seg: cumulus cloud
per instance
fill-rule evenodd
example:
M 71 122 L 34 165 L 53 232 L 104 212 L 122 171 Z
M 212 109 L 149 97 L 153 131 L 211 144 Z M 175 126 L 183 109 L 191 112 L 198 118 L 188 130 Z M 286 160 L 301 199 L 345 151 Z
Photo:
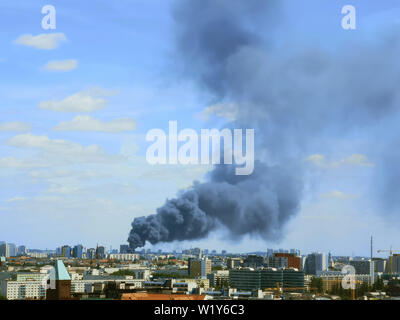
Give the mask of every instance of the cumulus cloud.
M 70 60 L 57 60 L 48 62 L 44 67 L 44 69 L 48 71 L 59 72 L 65 72 L 70 71 L 76 69 L 78 65 L 78 61 L 73 59 L 68 59 Z
M 95 90 L 82 91 L 69 96 L 59 101 L 55 100 L 47 101 L 43 101 L 39 103 L 39 108 L 49 110 L 61 112 L 90 112 L 98 110 L 103 108 L 107 106 L 108 102 L 104 97 L 113 94 L 107 90 L 99 89 Z
M 314 154 L 309 156 L 306 160 L 310 163 L 316 166 L 326 168 L 336 168 L 348 165 L 353 166 L 370 167 L 374 167 L 374 163 L 369 160 L 366 155 L 360 154 L 353 154 L 345 158 L 335 161 L 331 161 L 327 159 L 324 155 L 320 154 Z
M 26 148 L 31 148 L 38 149 L 43 152 L 43 158 L 53 163 L 56 162 L 68 162 L 72 163 L 85 162 L 112 162 L 120 159 L 120 157 L 118 156 L 106 154 L 103 149 L 96 145 L 83 146 L 77 143 L 65 140 L 51 139 L 46 136 L 40 136 L 29 133 L 27 134 L 23 134 L 12 137 L 7 143 L 11 146 Z
M 206 120 L 212 115 L 223 118 L 229 121 L 235 121 L 237 118 L 238 111 L 238 107 L 236 104 L 232 103 L 218 103 L 220 104 L 216 104 L 206 107 L 203 112 L 204 117 Z
M 90 116 L 81 115 L 77 116 L 70 121 L 61 122 L 56 126 L 52 129 L 59 131 L 94 131 L 115 133 L 119 132 L 135 130 L 136 126 L 135 121 L 131 119 L 125 118 L 115 119 L 107 122 L 103 122 L 99 120 L 95 119 Z
M 9 122 L 0 124 L 0 131 L 6 131 L 23 132 L 28 131 L 31 129 L 31 125 L 27 123 L 19 122 L 15 121 L 17 122 Z
M 21 36 L 17 39 L 13 42 L 16 44 L 33 47 L 43 50 L 49 50 L 57 48 L 61 42 L 67 40 L 66 36 L 62 33 L 53 33 L 49 34 L 41 34 L 34 36 L 30 34 L 26 34 Z

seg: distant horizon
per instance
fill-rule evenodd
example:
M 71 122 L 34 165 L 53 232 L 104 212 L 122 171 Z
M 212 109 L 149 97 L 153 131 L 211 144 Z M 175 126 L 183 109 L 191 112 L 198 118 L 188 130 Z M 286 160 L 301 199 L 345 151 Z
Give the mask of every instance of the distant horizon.
M 370 258 L 370 255 L 361 255 L 353 254 L 349 255 L 343 254 L 336 254 L 332 252 L 314 251 L 304 252 L 300 249 L 294 248 L 284 249 L 286 248 L 280 248 L 276 249 L 272 248 L 268 248 L 265 250 L 271 249 L 275 253 L 281 251 L 279 250 L 288 251 L 293 250 L 300 251 L 300 255 L 303 256 L 314 253 L 324 253 L 328 258 L 328 254 L 331 253 L 332 257 L 353 257 Z M 187 250 L 199 248 L 203 250 L 204 255 L 204 250 L 208 250 L 207 255 L 211 255 L 213 250 L 217 250 L 215 254 L 222 254 L 222 250 L 226 250 L 225 255 L 234 254 L 242 255 L 249 254 L 266 254 L 269 252 L 260 250 L 254 251 L 245 251 L 239 252 L 231 251 L 224 249 L 212 249 L 197 247 L 189 247 L 180 251 L 176 251 L 177 254 L 182 254 L 182 251 Z M 17 248 L 20 246 L 26 246 L 28 251 L 44 252 L 48 253 L 50 252 L 55 253 L 57 249 L 69 244 L 66 244 L 58 246 L 53 249 L 45 248 L 47 249 L 31 248 L 23 244 L 17 244 L 1 240 L 0 243 L 4 242 L 8 244 L 15 244 Z M 142 253 L 143 250 L 150 250 L 150 253 L 154 253 L 158 254 L 160 249 L 145 248 L 132 252 L 136 254 Z M 97 246 L 85 246 L 80 243 L 72 245 L 68 245 L 72 248 L 76 245 L 82 245 L 84 249 L 95 249 Z M 174 254 L 173 250 L 170 251 L 161 249 L 161 254 L 167 253 L 170 254 Z M 106 249 L 106 253 L 110 251 L 110 247 L 99 244 L 99 247 L 103 247 Z M 375 258 L 382 258 L 377 255 L 386 255 L 381 253 L 377 253 L 372 256 Z M 112 247 L 111 249 L 120 251 L 120 246 L 116 247 Z

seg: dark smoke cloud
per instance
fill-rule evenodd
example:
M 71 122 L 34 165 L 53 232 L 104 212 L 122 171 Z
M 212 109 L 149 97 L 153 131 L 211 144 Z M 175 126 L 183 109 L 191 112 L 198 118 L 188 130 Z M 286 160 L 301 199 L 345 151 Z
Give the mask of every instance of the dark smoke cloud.
M 386 34 L 373 44 L 360 41 L 345 45 L 334 52 L 316 47 L 303 48 L 287 46 L 278 47 L 273 40 L 274 26 L 279 17 L 279 1 L 251 0 L 205 0 L 201 1 L 179 1 L 172 11 L 176 24 L 176 40 L 177 54 L 184 67 L 184 74 L 210 93 L 216 102 L 234 102 L 238 107 L 238 120 L 230 126 L 238 128 L 256 128 L 256 156 L 259 160 L 251 177 L 234 176 L 234 166 L 217 166 L 209 175 L 208 182 L 194 184 L 192 188 L 158 209 L 157 214 L 135 219 L 132 224 L 129 242 L 133 248 L 142 246 L 147 242 L 154 243 L 204 238 L 213 230 L 223 226 L 234 236 L 253 234 L 269 240 L 280 239 L 283 227 L 299 210 L 304 181 L 301 163 L 310 151 L 330 149 L 326 142 L 333 137 L 345 137 L 357 131 L 373 127 L 377 121 L 384 121 L 398 109 L 400 92 L 397 88 L 400 78 L 398 58 L 400 52 L 399 37 Z M 395 188 L 389 174 L 382 174 L 382 190 Z M 383 172 L 399 171 L 394 164 L 400 156 L 392 156 Z
M 204 1 L 177 1 L 173 9 L 173 15 L 176 22 L 176 44 L 179 57 L 183 60 L 186 74 L 195 79 L 213 93 L 219 96 L 230 91 L 229 77 L 227 73 L 226 66 L 231 56 L 246 46 L 262 46 L 261 27 L 271 27 L 278 18 L 279 8 L 278 1 L 274 0 L 266 1 L 262 0 L 238 1 L 214 0 L 206 0 Z
M 280 167 L 268 167 L 258 161 L 255 165 L 255 174 L 247 176 L 235 176 L 235 166 L 218 165 L 210 174 L 208 183 L 195 183 L 192 188 L 182 194 L 176 199 L 168 200 L 164 206 L 158 209 L 156 214 L 145 217 L 136 218 L 132 224 L 132 229 L 128 240 L 132 248 L 143 247 L 147 241 L 153 244 L 178 240 L 190 240 L 203 238 L 217 228 L 224 227 L 234 239 L 247 234 L 253 234 L 269 240 L 279 239 L 281 228 L 290 217 L 298 211 L 302 188 L 302 181 L 292 174 L 291 170 L 296 168 Z

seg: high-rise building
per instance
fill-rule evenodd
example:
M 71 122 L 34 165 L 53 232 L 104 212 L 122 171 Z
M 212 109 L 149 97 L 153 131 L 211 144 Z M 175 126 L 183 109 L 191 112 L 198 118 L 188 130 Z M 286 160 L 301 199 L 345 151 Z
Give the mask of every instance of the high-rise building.
M 122 254 L 132 253 L 131 252 L 130 246 L 126 244 L 122 244 L 121 246 L 120 244 L 120 249 L 119 253 Z
M 88 248 L 90 249 L 87 249 L 86 254 L 86 258 L 89 259 L 96 259 L 96 249 L 92 248 Z
M 249 255 L 244 259 L 243 263 L 245 267 L 257 268 L 265 265 L 265 262 L 264 257 L 255 255 Z
M 104 259 L 106 256 L 106 250 L 104 246 L 98 246 L 96 249 L 96 259 Z
M 269 266 L 271 267 L 280 268 L 284 267 L 289 268 L 294 268 L 298 270 L 301 270 L 301 258 L 297 256 L 294 252 L 293 254 L 287 253 L 274 253 L 274 256 L 269 258 Z
M 9 245 L 9 251 L 10 257 L 14 257 L 17 256 L 17 246 L 15 244 L 11 243 L 7 244 Z
M 365 275 L 370 274 L 371 270 L 370 271 L 371 265 L 371 261 L 369 260 L 352 260 L 354 261 L 349 261 L 349 264 L 353 266 L 355 269 L 356 274 L 363 275 Z
M 11 257 L 17 256 L 17 248 L 15 244 L 11 243 L 7 243 L 3 242 L 4 243 L 0 244 L 0 256 Z
M 198 277 L 202 278 L 206 278 L 207 275 L 211 273 L 212 268 L 212 264 L 210 260 L 206 258 L 200 259 L 194 259 L 190 258 L 188 262 L 188 268 L 189 276 L 194 278 L 198 278 Z
M 388 261 L 382 258 L 375 258 L 373 259 L 375 267 L 375 272 L 382 273 L 384 273 L 386 269 L 387 262 Z
M 388 263 L 386 265 L 386 272 L 389 273 L 390 273 L 390 269 L 392 269 L 392 273 L 395 274 L 400 274 L 400 254 L 393 254 L 389 259 Z
M 191 255 L 192 255 L 196 256 L 199 259 L 203 258 L 202 257 L 202 249 L 200 248 L 195 248 L 191 249 Z
M 327 261 L 325 253 L 312 253 L 307 256 L 304 269 L 307 274 L 317 274 L 317 272 L 322 271 L 326 271 L 327 269 Z
M 27 250 L 26 246 L 22 245 L 20 246 L 19 246 L 17 250 L 17 254 L 18 256 L 22 256 L 26 255 L 28 251 Z
M 79 244 L 79 245 L 74 246 L 73 251 L 73 257 L 75 258 L 82 259 L 83 257 L 83 246 Z
M 63 257 L 71 258 L 72 256 L 72 249 L 69 245 L 65 245 L 60 249 L 62 249 L 62 253 L 61 253 Z
M 9 244 L 5 243 L 1 243 L 3 244 L 0 244 L 0 256 L 9 257 L 10 257 L 10 251 Z

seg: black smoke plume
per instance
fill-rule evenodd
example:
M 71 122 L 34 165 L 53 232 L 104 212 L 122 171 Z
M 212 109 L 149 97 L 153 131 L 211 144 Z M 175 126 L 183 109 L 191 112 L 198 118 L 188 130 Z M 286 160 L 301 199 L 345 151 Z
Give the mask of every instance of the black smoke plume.
M 145 217 L 136 218 L 132 224 L 132 229 L 128 240 L 132 249 L 144 246 L 147 241 L 153 244 L 178 240 L 189 240 L 205 238 L 211 231 L 224 226 L 234 238 L 249 234 L 255 234 L 265 239 L 274 240 L 280 238 L 280 231 L 285 222 L 299 209 L 299 201 L 301 197 L 302 183 L 292 172 L 296 168 L 268 167 L 258 161 L 255 165 L 255 174 L 247 176 L 235 176 L 235 166 L 218 165 L 210 174 L 208 183 L 196 183 L 188 190 L 184 192 L 176 199 L 168 200 L 164 206 L 158 209 L 156 214 Z
M 212 96 L 213 102 L 234 103 L 237 107 L 237 121 L 229 126 L 240 128 L 254 128 L 256 133 L 256 157 L 258 161 L 252 175 L 241 177 L 234 174 L 234 165 L 216 166 L 205 183 L 196 183 L 188 190 L 158 209 L 156 214 L 134 220 L 128 241 L 132 248 L 142 247 L 146 241 L 153 243 L 204 238 L 213 230 L 223 226 L 235 237 L 251 234 L 270 240 L 280 239 L 282 228 L 299 210 L 304 183 L 303 166 L 305 157 L 316 150 L 329 150 L 331 138 L 345 138 L 357 132 L 373 128 L 377 122 L 383 122 L 398 110 L 400 92 L 397 88 L 400 77 L 398 58 L 400 52 L 399 37 L 386 34 L 373 44 L 355 40 L 333 52 L 317 47 L 301 47 L 274 43 L 275 26 L 281 26 L 279 15 L 281 1 L 251 0 L 205 0 L 201 1 L 178 1 L 172 10 L 176 25 L 176 41 L 177 57 L 183 66 L 183 75 L 194 81 Z M 391 190 L 390 195 L 398 194 L 391 188 L 398 185 L 397 180 L 387 179 L 383 176 L 382 186 Z M 385 170 L 390 176 L 392 171 L 399 172 L 398 168 L 390 164 Z

